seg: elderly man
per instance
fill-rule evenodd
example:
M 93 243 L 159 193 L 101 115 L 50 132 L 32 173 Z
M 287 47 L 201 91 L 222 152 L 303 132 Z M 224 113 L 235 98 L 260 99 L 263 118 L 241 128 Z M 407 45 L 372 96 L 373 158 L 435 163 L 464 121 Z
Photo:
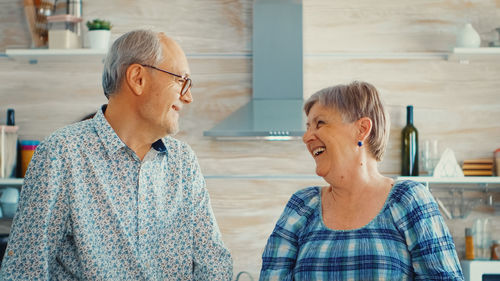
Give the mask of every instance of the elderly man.
M 225 247 L 210 205 L 209 195 L 195 155 L 189 146 L 168 136 L 177 132 L 179 111 L 192 100 L 188 63 L 184 53 L 177 43 L 163 34 L 145 30 L 137 30 L 125 34 L 114 42 L 104 63 L 103 82 L 104 93 L 109 100 L 92 119 L 68 126 L 55 132 L 38 147 L 25 178 L 18 210 L 12 226 L 10 239 L 1 270 L 0 280 L 230 280 L 232 276 L 232 263 L 229 251 Z

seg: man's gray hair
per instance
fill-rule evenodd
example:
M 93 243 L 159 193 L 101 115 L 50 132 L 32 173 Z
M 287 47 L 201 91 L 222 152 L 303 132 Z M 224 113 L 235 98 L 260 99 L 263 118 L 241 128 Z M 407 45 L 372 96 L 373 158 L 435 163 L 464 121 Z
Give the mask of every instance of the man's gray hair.
M 135 30 L 126 33 L 118 38 L 112 45 L 109 50 L 104 62 L 104 68 L 102 76 L 102 83 L 105 96 L 109 99 L 110 96 L 118 90 L 126 74 L 126 70 L 130 65 L 135 63 L 140 64 L 157 65 L 162 59 L 162 47 L 158 33 L 151 30 Z

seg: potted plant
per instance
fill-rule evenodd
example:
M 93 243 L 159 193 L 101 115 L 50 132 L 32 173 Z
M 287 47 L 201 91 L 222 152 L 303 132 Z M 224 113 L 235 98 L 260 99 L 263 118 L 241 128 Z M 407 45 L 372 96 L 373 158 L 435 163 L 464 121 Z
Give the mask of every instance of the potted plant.
M 107 50 L 109 46 L 110 31 L 112 27 L 110 21 L 95 19 L 91 21 L 87 21 L 86 25 L 87 25 L 89 31 L 88 34 L 89 44 L 91 49 L 103 49 Z

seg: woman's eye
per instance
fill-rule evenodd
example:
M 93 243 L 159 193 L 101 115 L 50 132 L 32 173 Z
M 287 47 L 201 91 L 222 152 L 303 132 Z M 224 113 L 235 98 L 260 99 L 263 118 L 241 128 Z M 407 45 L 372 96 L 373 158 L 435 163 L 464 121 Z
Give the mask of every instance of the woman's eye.
M 318 128 L 323 125 L 326 124 L 321 120 L 320 120 L 316 123 L 316 127 Z

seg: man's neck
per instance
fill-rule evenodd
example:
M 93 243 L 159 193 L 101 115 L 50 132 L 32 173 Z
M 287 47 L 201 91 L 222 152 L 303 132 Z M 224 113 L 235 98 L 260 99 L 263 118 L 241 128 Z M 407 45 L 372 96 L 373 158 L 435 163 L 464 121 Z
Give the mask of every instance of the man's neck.
M 135 152 L 138 157 L 142 160 L 150 149 L 152 144 L 160 138 L 148 130 L 148 127 L 143 124 L 137 113 L 136 109 L 126 102 L 121 99 L 115 98 L 111 98 L 104 114 L 105 117 L 119 138 L 131 149 Z

